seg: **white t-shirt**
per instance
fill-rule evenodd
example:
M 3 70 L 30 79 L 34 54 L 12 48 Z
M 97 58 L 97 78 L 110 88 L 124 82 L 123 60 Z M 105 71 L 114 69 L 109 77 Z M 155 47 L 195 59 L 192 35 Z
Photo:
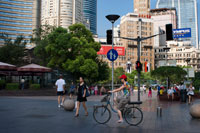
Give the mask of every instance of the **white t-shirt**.
M 64 91 L 63 85 L 67 84 L 64 82 L 66 81 L 62 79 L 58 79 L 55 84 L 57 87 L 57 91 Z

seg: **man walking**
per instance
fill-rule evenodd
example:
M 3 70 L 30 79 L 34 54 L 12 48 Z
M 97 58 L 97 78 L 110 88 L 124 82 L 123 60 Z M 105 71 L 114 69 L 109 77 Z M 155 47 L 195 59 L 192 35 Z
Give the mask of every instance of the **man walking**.
M 57 80 L 55 84 L 56 86 L 57 93 L 58 99 L 58 106 L 60 109 L 61 105 L 62 107 L 65 99 L 65 84 L 66 86 L 65 80 L 64 80 L 62 75 L 61 74 L 58 80 Z M 62 97 L 62 101 L 60 104 L 61 95 Z

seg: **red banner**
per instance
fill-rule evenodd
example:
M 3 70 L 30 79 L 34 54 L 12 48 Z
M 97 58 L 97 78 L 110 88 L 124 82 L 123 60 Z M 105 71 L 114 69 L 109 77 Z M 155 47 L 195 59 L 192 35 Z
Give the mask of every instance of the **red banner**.
M 99 52 L 96 53 L 99 55 L 107 55 L 107 53 L 111 48 L 112 50 L 112 46 L 101 46 L 101 48 Z M 118 53 L 118 55 L 125 56 L 125 48 L 123 47 L 114 47 L 114 48 Z

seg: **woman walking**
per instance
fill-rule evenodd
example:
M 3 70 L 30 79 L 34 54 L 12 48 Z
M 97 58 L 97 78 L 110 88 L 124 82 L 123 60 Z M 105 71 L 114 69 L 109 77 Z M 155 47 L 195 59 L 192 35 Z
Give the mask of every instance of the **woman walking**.
M 83 106 L 85 111 L 85 115 L 88 116 L 87 108 L 85 102 L 87 101 L 86 94 L 86 90 L 87 88 L 85 82 L 84 84 L 84 80 L 83 77 L 80 77 L 80 83 L 78 88 L 77 101 L 77 105 L 75 117 L 78 117 L 79 115 L 80 104 L 82 103 Z
M 190 104 L 192 100 L 192 96 L 194 95 L 194 89 L 195 89 L 192 85 L 191 83 L 190 86 L 188 89 L 188 93 L 187 94 L 189 98 L 188 104 Z
M 148 97 L 151 98 L 152 98 L 152 87 L 150 85 L 149 90 Z

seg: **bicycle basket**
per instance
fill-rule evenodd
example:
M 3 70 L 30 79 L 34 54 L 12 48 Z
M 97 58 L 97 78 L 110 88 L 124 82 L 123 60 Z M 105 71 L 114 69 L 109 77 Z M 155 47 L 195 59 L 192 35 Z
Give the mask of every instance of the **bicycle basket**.
M 102 102 L 107 102 L 108 100 L 108 96 L 106 96 L 102 98 L 101 101 Z

